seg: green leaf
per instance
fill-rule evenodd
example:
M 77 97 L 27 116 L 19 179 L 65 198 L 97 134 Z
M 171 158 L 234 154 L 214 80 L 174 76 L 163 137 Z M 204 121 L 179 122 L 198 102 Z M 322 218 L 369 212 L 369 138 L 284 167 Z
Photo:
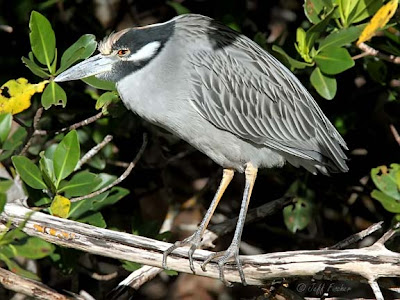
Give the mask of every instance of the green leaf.
M 65 51 L 61 58 L 61 62 L 60 69 L 56 72 L 58 74 L 69 68 L 73 64 L 79 60 L 85 59 L 92 55 L 96 49 L 97 43 L 94 35 L 90 34 L 86 34 L 81 36 L 78 40 Z
M 40 278 L 35 274 L 20 267 L 17 263 L 10 259 L 6 257 L 0 253 L 0 260 L 3 260 L 7 266 L 10 271 L 18 275 L 34 280 L 40 281 Z
M 18 147 L 20 147 L 24 141 L 27 134 L 27 132 L 25 128 L 21 127 L 19 127 L 10 138 L 7 139 L 2 146 L 3 151 L 0 155 L 0 161 L 4 160 L 10 157 Z
M 52 81 L 46 86 L 46 87 L 41 97 L 41 102 L 43 106 L 46 110 L 50 108 L 53 105 L 61 105 L 62 107 L 66 107 L 67 97 L 65 92 L 56 82 Z
M 169 276 L 177 276 L 178 274 L 178 272 L 174 270 L 164 270 L 164 273 L 168 275 Z
M 8 136 L 11 129 L 12 121 L 12 117 L 11 113 L 2 113 L 4 114 L 0 114 L 0 145 L 2 145 L 6 140 Z
M 170 6 L 176 11 L 177 15 L 187 14 L 191 11 L 180 3 L 172 1 L 167 1 L 166 3 Z
M 342 72 L 354 66 L 355 64 L 354 60 L 351 57 L 347 50 L 343 48 L 333 47 L 329 47 L 331 48 L 326 48 L 318 53 L 314 58 L 315 62 L 322 72 L 328 75 L 334 75 Z
M 383 60 L 370 59 L 366 59 L 365 62 L 365 66 L 368 73 L 371 78 L 372 79 L 377 82 L 381 84 L 385 84 L 387 80 L 388 70 L 387 64 L 382 61 Z
M 98 211 L 102 209 L 107 206 L 112 205 L 116 203 L 130 193 L 128 189 L 123 188 L 119 187 L 114 187 L 109 191 L 109 196 L 101 200 L 93 202 L 93 206 L 91 210 Z
M 371 177 L 373 181 L 377 188 L 387 195 L 399 201 L 400 201 L 400 191 L 399 187 L 400 175 L 400 164 L 391 164 L 390 169 L 385 166 L 380 166 L 376 168 L 371 169 Z
M 310 77 L 310 80 L 312 84 L 318 93 L 323 97 L 328 100 L 329 100 L 333 99 L 336 93 L 337 87 L 336 79 L 333 77 L 323 74 L 317 66 L 312 73 Z
M 142 265 L 138 263 L 127 261 L 121 261 L 123 262 L 122 267 L 126 270 L 130 272 L 132 272 L 140 268 L 141 268 Z
M 51 192 L 54 194 L 56 193 L 56 182 L 57 184 L 56 177 L 54 171 L 53 161 L 45 156 L 43 152 L 41 153 L 40 154 L 41 158 L 39 162 L 39 165 L 44 181 L 48 187 L 50 187 Z
M 96 212 L 92 213 L 83 217 L 84 218 L 77 219 L 76 221 L 83 223 L 89 224 L 94 226 L 102 228 L 106 228 L 107 225 L 101 213 L 99 212 Z
M 34 10 L 31 14 L 29 25 L 30 31 L 30 40 L 31 46 L 33 53 L 39 62 L 47 66 L 50 71 L 51 69 L 51 64 L 54 58 L 55 52 L 55 35 L 50 23 L 44 16 Z
M 304 229 L 309 223 L 312 217 L 312 205 L 307 199 L 297 198 L 297 202 L 293 205 L 286 206 L 283 211 L 284 221 L 287 228 L 293 233 L 297 232 L 296 231 Z
M 315 41 L 320 37 L 322 33 L 324 33 L 327 26 L 332 17 L 336 10 L 336 8 L 334 8 L 328 13 L 322 21 L 316 24 L 315 24 L 307 30 L 305 38 L 305 46 L 310 52 L 312 48 L 313 49 Z
M 115 91 L 116 89 L 115 83 L 109 81 L 101 80 L 95 77 L 95 76 L 91 76 L 89 77 L 80 79 L 83 81 L 87 84 L 93 87 L 98 89 L 111 91 Z
M 22 243 L 15 244 L 17 243 L 9 244 L 16 256 L 21 256 L 30 259 L 40 259 L 45 257 L 49 255 L 54 252 L 55 246 L 37 237 L 28 237 L 24 239 L 23 238 Z
M 12 161 L 18 173 L 26 184 L 35 189 L 47 189 L 47 187 L 43 181 L 40 170 L 39 169 L 32 161 L 27 158 L 23 156 L 13 156 Z
M 65 178 L 71 174 L 76 166 L 79 160 L 80 156 L 80 146 L 77 133 L 74 129 L 68 133 L 58 145 L 54 153 L 53 161 L 54 169 L 57 180 L 56 187 L 58 187 L 61 180 Z
M 3 180 L 3 178 L 0 178 L 0 193 L 6 193 L 8 190 L 13 184 L 13 180 L 9 180 L 7 179 Z
M 108 106 L 108 105 L 114 101 L 117 101 L 119 98 L 118 94 L 115 92 L 105 92 L 99 97 L 96 103 L 95 108 L 98 110 Z
M 50 76 L 51 75 L 46 72 L 33 61 L 25 57 L 22 57 L 22 60 L 26 67 L 28 67 L 32 73 L 42 78 L 49 78 Z
M 306 16 L 310 22 L 315 24 L 321 21 L 321 19 L 319 16 L 322 11 L 323 11 L 324 5 L 323 1 L 319 0 L 305 0 L 304 3 L 304 11 Z
M 50 207 L 50 211 L 52 215 L 62 218 L 67 218 L 69 214 L 70 211 L 71 203 L 69 199 L 65 197 L 58 195 L 56 195 L 53 200 Z
M 382 0 L 357 0 L 356 4 L 351 12 L 348 17 L 348 25 L 352 25 L 351 24 L 360 22 L 365 19 L 375 14 L 376 11 L 382 6 L 383 2 Z M 345 1 L 347 0 L 342 0 Z
M 3 212 L 5 205 L 7 201 L 7 197 L 6 194 L 1 192 L 0 195 L 0 215 Z
M 108 197 L 109 193 L 108 191 L 97 196 L 72 203 L 71 206 L 70 212 L 68 218 L 71 219 L 76 220 L 90 211 L 93 211 L 93 203 L 97 202 L 101 202 Z
M 346 45 L 349 44 L 357 39 L 365 26 L 365 24 L 361 25 L 363 26 L 353 26 L 348 28 L 344 28 L 330 34 L 324 39 L 320 42 L 319 46 L 318 51 L 324 50 L 325 48 L 336 47 L 341 47 Z
M 74 175 L 69 182 L 61 182 L 58 192 L 61 193 L 63 191 L 68 198 L 86 195 L 94 191 L 94 190 L 102 180 L 95 174 L 91 173 L 87 171 L 83 171 Z
M 377 190 L 373 190 L 371 194 L 372 197 L 380 202 L 384 208 L 388 211 L 392 213 L 400 213 L 400 202 L 398 201 L 394 198 L 382 192 Z
M 303 28 L 299 27 L 296 32 L 296 42 L 295 47 L 298 52 L 305 62 L 311 63 L 312 61 L 310 57 L 309 56 L 310 49 L 307 44 L 306 39 L 306 33 Z
M 342 21 L 343 26 L 346 27 L 351 24 L 348 21 L 349 16 L 352 11 L 355 7 L 358 1 L 364 1 L 362 0 L 338 0 L 339 14 Z
M 311 66 L 314 64 L 299 61 L 291 57 L 281 48 L 278 46 L 274 45 L 273 44 L 272 49 L 282 55 L 288 62 L 291 67 L 297 69 L 303 69 L 309 66 Z

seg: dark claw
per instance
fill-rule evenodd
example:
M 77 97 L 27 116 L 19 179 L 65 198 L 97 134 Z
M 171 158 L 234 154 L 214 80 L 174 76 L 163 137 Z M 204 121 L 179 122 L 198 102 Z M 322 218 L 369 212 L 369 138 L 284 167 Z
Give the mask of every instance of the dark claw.
M 173 251 L 179 247 L 181 247 L 190 244 L 191 246 L 188 252 L 189 261 L 190 265 L 190 268 L 194 274 L 195 272 L 193 256 L 196 249 L 200 247 L 201 238 L 198 237 L 198 233 L 196 231 L 194 234 L 185 239 L 184 240 L 175 242 L 171 247 L 164 251 L 163 256 L 163 260 L 162 267 L 167 270 L 167 259 L 168 255 L 172 253 Z
M 232 245 L 225 251 L 217 252 L 210 255 L 206 259 L 201 266 L 202 270 L 206 272 L 206 265 L 211 261 L 217 258 L 218 258 L 216 261 L 218 265 L 219 269 L 219 275 L 220 279 L 226 286 L 230 287 L 233 285 L 230 282 L 225 280 L 224 271 L 224 267 L 227 262 L 231 259 L 234 258 L 236 262 L 241 281 L 243 285 L 247 285 L 246 284 L 245 278 L 242 266 L 240 260 L 238 250 L 238 246 L 236 245 L 232 246 Z

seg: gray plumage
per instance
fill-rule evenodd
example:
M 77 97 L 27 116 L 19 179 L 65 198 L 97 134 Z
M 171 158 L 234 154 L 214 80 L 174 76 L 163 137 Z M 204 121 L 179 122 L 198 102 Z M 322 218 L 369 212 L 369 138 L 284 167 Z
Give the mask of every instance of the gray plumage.
M 347 149 L 345 141 L 326 117 L 312 97 L 293 74 L 271 55 L 248 38 L 209 18 L 199 15 L 190 14 L 177 17 L 165 23 L 124 30 L 111 35 L 99 44 L 99 54 L 77 65 L 58 76 L 55 81 L 73 80 L 94 75 L 99 78 L 115 82 L 122 100 L 128 108 L 150 122 L 166 129 L 183 139 L 224 167 L 223 179 L 211 204 L 197 231 L 182 242 L 178 242 L 164 252 L 162 266 L 166 267 L 167 256 L 177 247 L 190 244 L 189 257 L 191 270 L 195 271 L 193 253 L 199 247 L 202 235 L 225 189 L 233 177 L 234 170 L 245 173 L 246 183 L 239 218 L 231 245 L 226 251 L 212 255 L 203 263 L 202 267 L 216 258 L 220 269 L 220 278 L 224 281 L 223 266 L 231 257 L 236 260 L 241 280 L 246 283 L 239 257 L 239 245 L 251 193 L 259 167 L 280 167 L 287 161 L 297 167 L 302 166 L 312 173 L 347 172 L 346 156 L 342 149 Z

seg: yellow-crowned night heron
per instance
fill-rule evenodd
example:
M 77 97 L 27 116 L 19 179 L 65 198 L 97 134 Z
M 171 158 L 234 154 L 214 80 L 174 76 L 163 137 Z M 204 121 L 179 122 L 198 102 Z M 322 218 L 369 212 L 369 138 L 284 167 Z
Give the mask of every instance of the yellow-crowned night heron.
M 131 110 L 146 120 L 167 129 L 207 155 L 224 169 L 222 180 L 213 200 L 197 231 L 187 239 L 176 243 L 164 253 L 163 264 L 165 268 L 167 256 L 176 248 L 185 245 L 190 245 L 189 253 L 190 267 L 194 273 L 193 253 L 199 247 L 202 236 L 219 201 L 236 171 L 245 173 L 245 188 L 237 225 L 232 242 L 227 250 L 213 254 L 205 261 L 204 265 L 211 260 L 217 260 L 220 270 L 220 278 L 224 281 L 223 267 L 228 260 L 235 259 L 243 284 L 245 280 L 239 257 L 239 246 L 246 214 L 258 168 L 280 167 L 287 161 L 296 167 L 301 166 L 313 173 L 347 172 L 346 156 L 342 149 L 347 147 L 345 142 L 298 79 L 276 59 L 266 52 L 253 41 L 208 17 L 188 13 L 166 22 L 138 28 L 129 28 L 110 35 L 99 44 L 99 54 L 80 63 L 56 77 L 55 81 L 74 80 L 94 75 L 98 78 L 115 82 L 123 103 Z

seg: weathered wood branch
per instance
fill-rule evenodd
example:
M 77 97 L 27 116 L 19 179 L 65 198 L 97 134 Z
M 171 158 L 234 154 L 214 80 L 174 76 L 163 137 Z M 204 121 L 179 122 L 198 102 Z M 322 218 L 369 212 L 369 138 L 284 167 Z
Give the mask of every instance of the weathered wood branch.
M 27 279 L 7 270 L 0 268 L 0 284 L 6 288 L 15 292 L 21 293 L 28 296 L 33 297 L 36 299 L 53 300 L 65 300 L 72 299 L 59 293 L 42 284 L 33 280 Z
M 291 251 L 274 253 L 262 255 L 242 256 L 243 266 L 248 285 L 261 285 L 273 279 L 303 277 L 316 275 L 320 278 L 333 279 L 339 278 L 361 280 L 372 282 L 381 277 L 400 277 L 400 254 L 389 250 L 380 243 L 375 243 L 374 245 L 360 249 Z M 26 218 L 27 213 L 31 215 L 25 226 L 24 230 L 27 234 L 39 237 L 47 241 L 61 246 L 78 249 L 90 253 L 125 260 L 132 261 L 150 266 L 161 267 L 162 263 L 162 252 L 168 248 L 171 244 L 125 233 L 103 229 L 69 220 L 63 219 L 37 212 L 13 203 L 8 203 L 0 217 L 2 223 L 10 222 L 15 226 L 19 226 Z M 191 273 L 188 262 L 187 249 L 179 248 L 168 257 L 168 267 L 179 272 Z M 198 250 L 194 254 L 196 274 L 203 276 L 218 278 L 218 269 L 216 263 L 209 263 L 206 273 L 199 268 L 202 263 L 211 252 L 203 250 Z M 241 282 L 234 264 L 227 264 L 225 268 L 226 279 L 232 282 Z

